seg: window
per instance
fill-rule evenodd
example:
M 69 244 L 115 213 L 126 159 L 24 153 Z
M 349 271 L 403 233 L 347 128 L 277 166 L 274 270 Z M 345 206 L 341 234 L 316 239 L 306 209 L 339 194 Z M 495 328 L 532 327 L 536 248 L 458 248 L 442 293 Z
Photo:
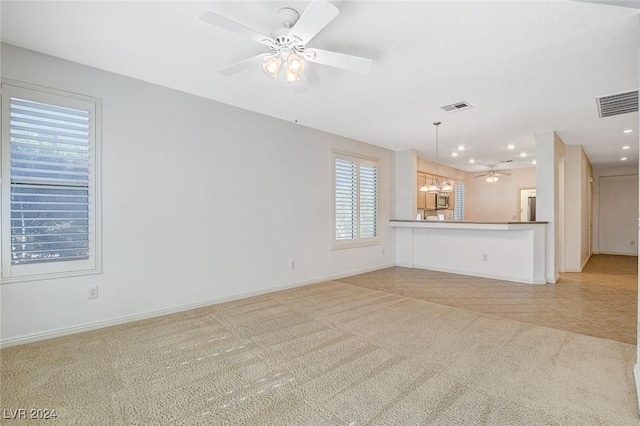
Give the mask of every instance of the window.
M 343 154 L 334 153 L 334 247 L 339 247 L 374 244 L 379 242 L 378 231 L 378 161 L 365 159 Z
M 453 220 L 458 221 L 464 221 L 464 210 L 465 188 L 464 183 L 460 182 L 454 182 L 454 192 L 455 196 L 454 203 Z
M 98 100 L 18 85 L 2 84 L 2 279 L 7 280 L 43 278 L 99 272 L 99 176 L 98 171 L 99 125 L 98 121 L 100 104 Z

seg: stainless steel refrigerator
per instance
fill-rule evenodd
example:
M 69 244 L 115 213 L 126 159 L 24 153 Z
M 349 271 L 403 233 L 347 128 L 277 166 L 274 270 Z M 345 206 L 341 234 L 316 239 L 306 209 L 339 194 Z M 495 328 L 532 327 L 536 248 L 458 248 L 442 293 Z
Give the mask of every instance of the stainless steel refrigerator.
M 528 221 L 536 221 L 536 197 L 528 197 Z

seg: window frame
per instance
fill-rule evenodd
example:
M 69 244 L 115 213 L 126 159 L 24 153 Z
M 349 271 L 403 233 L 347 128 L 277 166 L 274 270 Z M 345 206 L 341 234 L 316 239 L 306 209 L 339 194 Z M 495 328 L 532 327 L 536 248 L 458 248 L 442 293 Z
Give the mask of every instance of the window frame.
M 0 79 L 1 104 L 0 195 L 2 206 L 0 213 L 0 252 L 1 266 L 0 273 L 2 284 L 27 281 L 62 278 L 74 276 L 97 274 L 102 272 L 101 205 L 101 99 L 44 87 L 8 79 Z M 90 243 L 89 258 L 85 260 L 75 260 L 17 265 L 11 264 L 11 170 L 10 109 L 11 97 L 18 97 L 37 102 L 90 111 L 90 131 L 89 142 L 90 156 L 89 213 L 90 217 L 89 232 L 93 239 Z
M 341 151 L 334 150 L 332 153 L 332 164 L 331 168 L 332 174 L 331 200 L 332 206 L 331 212 L 332 216 L 331 221 L 331 230 L 332 234 L 331 241 L 331 249 L 333 250 L 353 248 L 380 245 L 380 163 L 379 159 Z M 357 237 L 350 239 L 338 240 L 336 237 L 336 228 L 337 224 L 336 217 L 336 160 L 339 159 L 356 162 L 356 174 L 357 178 L 356 182 L 357 194 L 356 198 L 357 202 L 356 211 L 357 224 L 356 229 Z M 360 230 L 360 164 L 375 166 L 377 171 L 376 176 L 376 221 L 375 225 L 376 229 L 376 233 L 375 237 L 360 237 Z

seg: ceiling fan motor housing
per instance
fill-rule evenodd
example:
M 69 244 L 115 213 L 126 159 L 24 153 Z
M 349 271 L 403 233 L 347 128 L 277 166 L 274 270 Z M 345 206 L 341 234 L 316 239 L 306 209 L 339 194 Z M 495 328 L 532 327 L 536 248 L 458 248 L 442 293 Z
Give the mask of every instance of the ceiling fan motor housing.
M 268 45 L 274 53 L 285 57 L 294 52 L 301 53 L 305 50 L 305 46 L 302 40 L 289 36 L 290 30 L 299 18 L 299 14 L 295 9 L 289 8 L 281 8 L 278 12 L 282 27 L 273 31 L 271 35 L 273 39 L 277 43 Z
M 277 14 L 281 21 L 284 28 L 290 29 L 296 23 L 299 18 L 299 13 L 295 9 L 291 8 L 281 8 Z

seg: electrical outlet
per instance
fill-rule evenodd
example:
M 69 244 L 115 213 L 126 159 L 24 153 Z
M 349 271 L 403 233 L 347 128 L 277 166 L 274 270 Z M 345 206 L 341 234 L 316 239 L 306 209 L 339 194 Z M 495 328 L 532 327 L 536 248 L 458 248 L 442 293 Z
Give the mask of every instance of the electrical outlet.
M 635 245 L 635 240 L 631 240 L 630 243 L 632 246 Z
M 292 260 L 290 262 L 290 269 L 293 270 L 295 269 L 296 265 L 295 266 L 295 262 L 296 261 Z
M 98 297 L 98 286 L 93 286 L 88 288 L 88 299 L 97 299 Z
M 488 256 L 487 254 L 483 254 L 482 256 L 482 260 L 484 261 L 488 261 Z

